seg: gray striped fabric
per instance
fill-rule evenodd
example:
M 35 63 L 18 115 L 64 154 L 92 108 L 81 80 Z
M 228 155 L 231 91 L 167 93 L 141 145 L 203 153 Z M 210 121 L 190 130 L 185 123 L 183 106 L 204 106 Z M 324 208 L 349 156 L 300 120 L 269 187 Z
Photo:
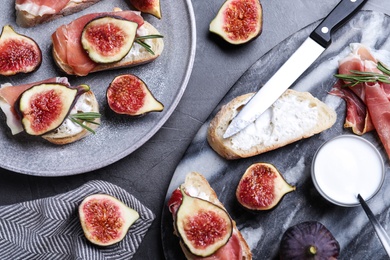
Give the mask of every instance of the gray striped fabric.
M 156 216 L 130 194 L 121 188 L 110 183 L 102 181 L 90 181 L 81 187 L 69 192 L 52 197 L 0 207 L 0 259 L 88 259 L 131 259 Z M 140 217 L 130 228 L 124 239 L 117 244 L 107 247 L 96 246 L 87 241 L 82 230 L 78 215 L 78 206 L 85 197 L 97 193 L 104 193 L 114 196 L 139 213 Z

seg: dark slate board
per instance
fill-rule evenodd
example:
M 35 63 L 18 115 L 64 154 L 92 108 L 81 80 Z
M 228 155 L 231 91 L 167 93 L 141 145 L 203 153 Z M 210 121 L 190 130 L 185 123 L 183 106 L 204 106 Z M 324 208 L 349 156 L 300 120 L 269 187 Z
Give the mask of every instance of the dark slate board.
M 162 240 L 166 259 L 180 259 L 184 257 L 178 245 L 178 238 L 173 235 L 172 217 L 166 205 L 171 194 L 184 180 L 186 174 L 191 171 L 201 172 L 207 178 L 248 242 L 255 259 L 276 259 L 282 234 L 289 227 L 303 221 L 313 220 L 320 221 L 330 230 L 339 242 L 341 247 L 340 259 L 388 259 L 373 229 L 361 207 L 344 208 L 330 204 L 320 196 L 313 184 L 310 174 L 311 163 L 315 152 L 322 143 L 338 135 L 352 133 L 342 128 L 345 117 L 345 104 L 342 99 L 329 95 L 328 92 L 336 81 L 333 75 L 336 71 L 339 59 L 348 53 L 350 43 L 361 43 L 371 48 L 385 51 L 380 53 L 384 62 L 390 64 L 389 54 L 390 48 L 390 18 L 383 14 L 370 11 L 361 11 L 353 19 L 334 34 L 332 44 L 292 88 L 301 91 L 308 91 L 337 111 L 338 120 L 332 128 L 308 139 L 299 141 L 279 149 L 250 158 L 232 161 L 228 161 L 218 156 L 209 146 L 206 140 L 206 132 L 210 121 L 223 105 L 238 95 L 258 90 L 304 40 L 319 22 L 312 24 L 296 33 L 278 45 L 252 65 L 235 84 L 212 113 L 195 137 L 175 171 L 167 193 L 162 215 Z M 248 166 L 256 162 L 269 162 L 277 167 L 289 183 L 296 185 L 297 190 L 286 195 L 278 206 L 272 211 L 256 213 L 246 211 L 240 207 L 234 195 L 237 184 Z M 389 220 L 390 188 L 390 179 L 386 176 L 383 187 L 375 197 L 369 201 L 369 205 L 386 229 Z M 372 142 L 380 151 L 385 161 L 386 175 L 389 170 L 389 161 L 375 133 L 368 133 L 363 137 Z

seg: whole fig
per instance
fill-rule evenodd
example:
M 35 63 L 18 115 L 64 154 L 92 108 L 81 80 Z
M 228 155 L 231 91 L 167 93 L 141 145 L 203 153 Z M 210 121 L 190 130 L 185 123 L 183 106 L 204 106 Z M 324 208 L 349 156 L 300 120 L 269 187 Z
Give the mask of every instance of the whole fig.
M 337 259 L 340 251 L 340 246 L 338 242 L 328 229 L 322 224 L 316 221 L 306 221 L 298 224 L 287 229 L 283 235 L 280 246 L 280 260 L 287 260 L 295 259 L 304 260 L 323 260 L 321 259 L 333 260 Z

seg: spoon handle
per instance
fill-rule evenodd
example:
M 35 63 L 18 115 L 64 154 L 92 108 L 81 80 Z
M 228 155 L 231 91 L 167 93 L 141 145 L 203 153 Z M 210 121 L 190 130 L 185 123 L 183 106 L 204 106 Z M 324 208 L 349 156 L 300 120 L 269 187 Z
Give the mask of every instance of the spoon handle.
M 388 235 L 382 226 L 376 218 L 367 204 L 360 194 L 357 195 L 358 199 L 360 203 L 368 217 L 376 232 L 384 248 L 389 256 L 390 256 L 390 239 Z

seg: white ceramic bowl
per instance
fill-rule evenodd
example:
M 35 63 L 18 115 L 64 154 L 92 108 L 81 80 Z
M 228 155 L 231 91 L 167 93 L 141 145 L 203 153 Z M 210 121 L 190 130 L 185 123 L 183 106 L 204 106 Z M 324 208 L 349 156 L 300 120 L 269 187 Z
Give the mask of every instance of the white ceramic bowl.
M 381 155 L 374 145 L 365 139 L 355 135 L 341 135 L 330 140 L 321 145 L 317 151 L 312 161 L 311 174 L 313 182 L 317 190 L 325 199 L 334 204 L 347 207 L 358 206 L 359 202 L 357 198 L 358 192 L 366 200 L 371 199 L 380 189 L 383 183 L 385 174 L 384 163 Z

